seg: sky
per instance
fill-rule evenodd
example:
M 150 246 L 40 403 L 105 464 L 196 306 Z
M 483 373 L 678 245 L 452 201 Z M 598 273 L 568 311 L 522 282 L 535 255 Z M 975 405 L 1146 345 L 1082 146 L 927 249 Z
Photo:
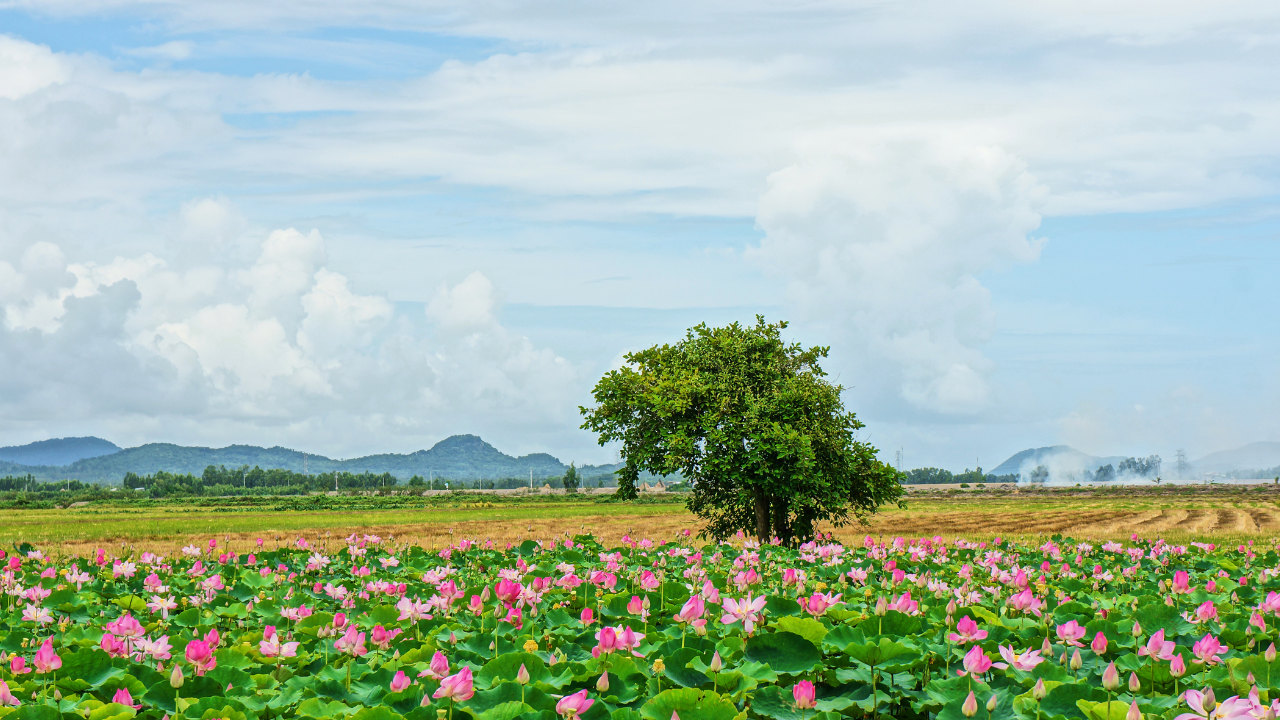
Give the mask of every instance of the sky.
M 454 433 L 477 433 L 508 454 L 542 451 L 582 464 L 618 459 L 578 425 L 594 383 L 629 351 L 679 339 L 694 324 L 787 319 L 793 340 L 832 347 L 825 366 L 865 425 L 862 437 L 907 466 L 992 467 L 1023 448 L 1065 443 L 1096 455 L 1201 454 L 1280 436 L 1280 93 L 1280 6 L 1272 1 L 822 2 L 591 3 L 102 0 L 0 0 L 0 446 L 71 435 L 98 435 L 125 446 L 151 442 L 281 445 L 334 457 L 423 449 Z

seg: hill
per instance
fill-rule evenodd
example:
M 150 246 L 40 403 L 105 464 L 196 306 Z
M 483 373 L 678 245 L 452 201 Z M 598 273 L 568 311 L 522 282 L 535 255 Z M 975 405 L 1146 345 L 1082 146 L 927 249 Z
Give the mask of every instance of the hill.
M 19 446 L 0 447 L 0 462 L 26 466 L 66 466 L 83 459 L 92 458 L 119 452 L 121 448 L 113 443 L 97 437 L 73 437 L 39 441 Z M 0 464 L 0 471 L 5 466 Z
M 1024 450 L 1015 454 L 993 469 L 987 472 L 996 475 L 1016 475 L 1041 465 L 1056 473 L 1074 473 L 1084 471 L 1092 472 L 1105 464 L 1118 465 L 1124 458 L 1119 456 L 1103 457 L 1092 456 L 1066 445 L 1058 445 Z
M 1247 470 L 1268 470 L 1280 466 L 1280 442 L 1254 442 L 1235 449 L 1216 452 L 1205 456 L 1193 462 L 1192 467 L 1199 473 L 1217 473 Z
M 539 453 L 516 457 L 504 454 L 476 435 L 455 435 L 441 441 L 431 448 L 407 454 L 377 454 L 345 460 L 340 460 L 280 447 L 266 448 L 248 445 L 234 445 L 222 448 L 195 447 L 164 443 L 153 443 L 77 460 L 67 465 L 0 463 L 0 474 L 24 475 L 30 473 L 42 480 L 76 479 L 87 482 L 119 483 L 127 472 L 144 475 L 162 471 L 200 475 L 207 466 L 277 468 L 314 474 L 336 472 L 390 474 L 402 480 L 417 476 L 467 480 L 530 477 L 539 480 L 562 476 L 568 467 L 552 455 Z M 619 465 L 579 467 L 582 476 L 592 478 L 612 474 Z

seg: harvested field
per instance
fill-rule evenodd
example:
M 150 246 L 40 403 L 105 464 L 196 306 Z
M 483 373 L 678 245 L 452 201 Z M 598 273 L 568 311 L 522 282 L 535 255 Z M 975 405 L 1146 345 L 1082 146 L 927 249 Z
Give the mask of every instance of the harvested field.
M 29 541 L 55 552 L 86 552 L 102 546 L 136 545 L 171 552 L 186 544 L 215 537 L 238 548 L 289 543 L 300 536 L 336 543 L 351 532 L 368 532 L 429 547 L 441 547 L 464 537 L 501 544 L 590 532 L 610 544 L 627 535 L 664 539 L 686 530 L 697 532 L 699 523 L 683 508 L 681 496 L 672 495 L 637 504 L 527 497 L 497 503 L 460 501 L 452 505 L 412 506 L 412 499 L 397 498 L 395 507 L 380 507 L 378 498 L 359 501 L 358 508 L 292 509 L 235 506 L 208 499 L 196 503 L 133 507 L 92 505 L 61 510 L 9 510 L 0 534 L 0 543 Z M 1006 537 L 1027 540 L 1059 534 L 1082 540 L 1124 539 L 1133 534 L 1179 541 L 1239 542 L 1280 537 L 1280 493 L 1268 486 L 1261 489 L 1224 488 L 1214 492 L 1165 492 L 1154 489 L 1143 492 L 983 492 L 941 493 L 910 497 L 906 508 L 886 508 L 866 525 L 837 529 L 836 536 L 847 541 L 872 536 Z

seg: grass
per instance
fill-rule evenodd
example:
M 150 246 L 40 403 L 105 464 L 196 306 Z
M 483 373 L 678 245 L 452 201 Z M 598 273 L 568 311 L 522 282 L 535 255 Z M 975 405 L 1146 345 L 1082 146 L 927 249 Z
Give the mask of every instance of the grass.
M 613 543 L 626 534 L 662 539 L 700 527 L 677 495 L 643 496 L 640 502 L 622 504 L 607 497 L 566 496 L 502 496 L 474 493 L 426 497 L 398 496 L 202 499 L 179 501 L 107 502 L 62 510 L 8 510 L 0 532 L 0 545 L 29 542 L 51 551 L 86 552 L 109 544 L 171 552 L 190 542 L 206 542 L 211 536 L 235 547 L 250 548 L 261 538 L 269 545 L 292 542 L 298 535 L 333 544 L 352 532 L 368 532 L 436 548 L 463 538 L 504 543 L 588 532 Z M 865 534 L 880 536 L 1006 537 L 1029 540 L 1060 534 L 1091 541 L 1128 538 L 1131 533 L 1181 542 L 1200 540 L 1231 543 L 1280 537 L 1280 490 L 1227 488 L 1195 492 L 1164 492 L 1155 488 L 1138 491 L 973 491 L 912 496 L 905 509 L 889 508 L 876 515 L 868 526 L 852 526 L 836 531 L 843 540 L 858 540 Z

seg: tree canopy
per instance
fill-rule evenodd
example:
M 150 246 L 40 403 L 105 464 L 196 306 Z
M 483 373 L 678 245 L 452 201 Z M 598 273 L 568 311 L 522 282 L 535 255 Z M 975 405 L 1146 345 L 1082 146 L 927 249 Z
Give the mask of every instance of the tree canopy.
M 804 348 L 781 338 L 787 322 L 768 323 L 758 315 L 754 327 L 737 323 L 715 329 L 703 323 L 689 330 L 683 340 L 627 354 L 626 365 L 605 375 L 593 389 L 595 407 L 580 409 L 586 420 L 582 427 L 596 432 L 600 443 L 621 442 L 624 466 L 618 473 L 619 496 L 634 497 L 639 473 L 682 474 L 693 484 L 688 508 L 707 522 L 705 532 L 718 540 L 741 530 L 754 534 L 763 542 L 775 536 L 789 543 L 814 536 L 817 522 L 838 526 L 865 519 L 881 505 L 901 499 L 900 473 L 876 458 L 876 449 L 855 436 L 862 423 L 842 406 L 842 387 L 829 381 L 818 362 L 828 355 L 829 347 Z

